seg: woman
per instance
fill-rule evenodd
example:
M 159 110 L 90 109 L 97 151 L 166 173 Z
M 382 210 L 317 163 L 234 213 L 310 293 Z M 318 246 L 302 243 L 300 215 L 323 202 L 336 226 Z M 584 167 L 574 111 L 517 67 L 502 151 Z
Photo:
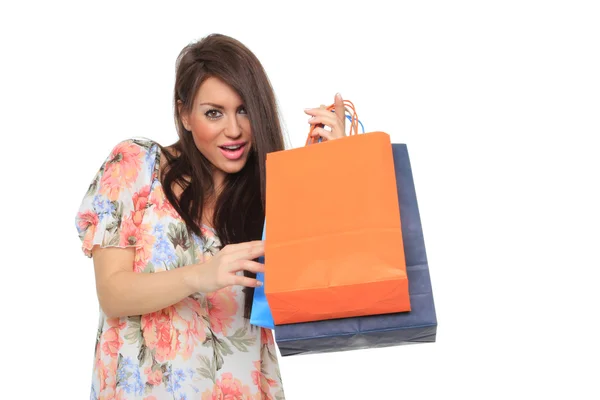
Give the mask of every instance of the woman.
M 178 57 L 174 95 L 174 110 L 179 139 L 173 146 L 164 147 L 148 139 L 129 139 L 118 144 L 102 165 L 87 191 L 76 219 L 84 253 L 93 258 L 98 298 L 101 309 L 96 345 L 91 398 L 97 399 L 284 399 L 275 346 L 271 330 L 250 326 L 249 319 L 254 287 L 261 285 L 254 275 L 265 269 L 255 260 L 265 253 L 261 237 L 265 213 L 265 161 L 267 153 L 285 149 L 272 87 L 258 59 L 243 45 L 230 37 L 214 34 L 185 47 Z M 304 110 L 311 116 L 310 123 L 321 125 L 312 132 L 328 140 L 345 136 L 343 101 L 336 94 L 336 113 L 321 108 Z

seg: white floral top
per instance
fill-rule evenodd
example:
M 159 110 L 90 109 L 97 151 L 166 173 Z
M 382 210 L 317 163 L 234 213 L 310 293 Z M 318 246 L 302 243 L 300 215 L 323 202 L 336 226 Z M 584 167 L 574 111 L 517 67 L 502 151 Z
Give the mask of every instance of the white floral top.
M 244 295 L 240 286 L 226 288 L 210 294 L 195 294 L 169 307 L 149 314 L 119 318 L 107 318 L 101 309 L 94 359 L 91 399 L 141 399 L 146 400 L 175 399 L 266 399 L 283 400 L 284 396 L 272 331 L 250 325 L 244 317 Z M 211 228 L 203 227 L 202 238 L 188 232 L 184 222 L 166 198 L 158 178 L 161 150 L 155 142 L 145 139 L 131 139 L 118 143 L 97 173 L 84 197 L 76 219 L 76 223 L 84 254 L 90 258 L 93 245 L 135 248 L 134 271 L 140 273 L 156 273 L 203 261 L 215 254 L 222 246 Z

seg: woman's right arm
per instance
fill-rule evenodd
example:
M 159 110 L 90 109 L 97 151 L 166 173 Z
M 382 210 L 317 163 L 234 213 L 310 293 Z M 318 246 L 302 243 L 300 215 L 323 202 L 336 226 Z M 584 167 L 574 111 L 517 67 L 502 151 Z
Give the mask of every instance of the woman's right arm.
M 185 266 L 162 272 L 152 273 L 133 273 L 135 250 L 131 248 L 120 248 L 112 247 L 102 248 L 95 246 L 92 251 L 95 273 L 97 294 L 101 308 L 109 318 L 145 314 L 157 311 L 172 305 L 195 293 L 209 293 L 227 286 L 236 285 L 255 287 L 262 284 L 255 279 L 237 275 L 238 271 L 247 270 L 255 273 L 264 271 L 264 266 L 252 260 L 264 255 L 264 245 L 262 241 L 254 241 L 227 246 L 205 263 Z

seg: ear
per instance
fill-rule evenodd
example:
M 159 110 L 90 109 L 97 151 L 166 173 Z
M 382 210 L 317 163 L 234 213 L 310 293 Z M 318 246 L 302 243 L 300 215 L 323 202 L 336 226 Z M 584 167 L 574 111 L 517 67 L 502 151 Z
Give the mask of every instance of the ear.
M 182 123 L 184 127 L 187 131 L 191 131 L 191 128 L 189 122 L 189 113 L 183 111 L 183 104 L 181 100 L 177 100 L 178 113 L 180 117 Z

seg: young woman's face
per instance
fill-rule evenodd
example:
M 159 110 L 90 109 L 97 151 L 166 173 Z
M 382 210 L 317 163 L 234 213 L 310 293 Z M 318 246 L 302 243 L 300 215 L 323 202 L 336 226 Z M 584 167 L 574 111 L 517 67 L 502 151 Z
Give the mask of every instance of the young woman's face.
M 221 184 L 226 174 L 239 172 L 245 165 L 251 148 L 251 141 L 252 135 L 250 123 L 245 107 L 239 95 L 228 85 L 219 79 L 211 76 L 203 82 L 199 89 L 190 112 L 181 114 L 182 122 L 185 128 L 192 133 L 195 144 L 200 152 L 211 162 L 214 167 L 213 178 L 217 187 Z

